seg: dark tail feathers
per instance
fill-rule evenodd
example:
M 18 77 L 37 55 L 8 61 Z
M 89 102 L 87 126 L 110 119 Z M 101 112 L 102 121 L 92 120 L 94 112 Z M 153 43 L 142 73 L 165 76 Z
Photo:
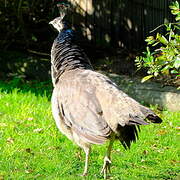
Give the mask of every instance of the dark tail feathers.
M 130 149 L 130 147 L 131 143 L 136 141 L 138 138 L 138 131 L 140 131 L 140 129 L 138 125 L 137 126 L 133 125 L 126 125 L 123 127 L 119 125 L 118 126 L 117 130 L 120 134 L 118 138 L 123 146 L 124 146 L 125 149 Z
M 161 123 L 162 121 L 162 119 L 156 115 L 152 114 L 149 114 L 146 118 L 153 123 Z
M 131 119 L 130 119 L 128 124 L 123 127 L 119 125 L 118 124 L 117 132 L 118 130 L 120 134 L 119 139 L 122 144 L 126 150 L 127 149 L 131 147 L 130 146 L 132 142 L 137 140 L 138 138 L 138 131 L 140 131 L 140 129 L 139 125 L 148 125 L 149 123 L 145 121 L 144 120 L 137 117 L 133 117 L 133 119 L 131 115 Z M 156 115 L 154 114 L 148 114 L 146 118 L 147 119 L 151 122 L 154 123 L 161 123 L 162 121 L 162 119 Z

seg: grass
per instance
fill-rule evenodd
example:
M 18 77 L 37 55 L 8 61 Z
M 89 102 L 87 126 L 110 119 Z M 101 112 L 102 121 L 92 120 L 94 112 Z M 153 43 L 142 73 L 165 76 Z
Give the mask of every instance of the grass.
M 82 173 L 84 165 L 84 153 L 75 145 L 59 132 L 52 117 L 50 103 L 50 97 L 52 89 L 48 82 L 40 83 L 34 83 L 30 82 L 25 84 L 19 79 L 15 79 L 9 83 L 0 82 L 0 179 L 15 179 L 19 180 L 30 179 L 46 179 L 55 180 L 84 179 L 77 175 Z M 111 179 L 125 180 L 168 179 L 178 179 L 180 157 L 180 153 L 179 149 L 180 145 L 178 138 L 179 128 L 178 122 L 180 118 L 180 112 L 174 112 L 163 111 L 160 115 L 164 120 L 161 125 L 151 125 L 142 127 L 139 136 L 139 140 L 133 144 L 131 150 L 125 151 L 118 141 L 115 143 L 112 155 L 112 168 Z M 86 179 L 104 179 L 99 173 L 103 162 L 103 156 L 107 145 L 101 146 L 93 146 L 90 161 L 89 175 Z

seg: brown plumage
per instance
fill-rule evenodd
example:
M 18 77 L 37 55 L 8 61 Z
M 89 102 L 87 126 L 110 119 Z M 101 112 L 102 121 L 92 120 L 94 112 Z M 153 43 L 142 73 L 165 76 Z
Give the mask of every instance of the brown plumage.
M 110 154 L 114 140 L 119 140 L 125 148 L 130 148 L 131 141 L 136 141 L 138 135 L 139 125 L 147 125 L 148 123 L 146 119 L 155 123 L 160 123 L 161 119 L 153 112 L 148 108 L 141 105 L 122 91 L 121 91 L 119 87 L 107 77 L 97 72 L 93 71 L 92 67 L 87 57 L 80 47 L 75 44 L 76 43 L 74 32 L 66 26 L 61 17 L 59 17 L 50 22 L 59 32 L 58 36 L 55 40 L 51 52 L 52 76 L 54 87 L 52 98 L 52 109 L 54 118 L 57 126 L 61 132 L 71 140 L 84 149 L 86 156 L 85 166 L 83 175 L 87 175 L 88 171 L 88 164 L 90 149 L 92 144 L 102 144 L 109 140 L 110 142 L 104 160 L 102 171 L 104 174 L 104 178 L 106 178 L 107 172 L 110 168 Z

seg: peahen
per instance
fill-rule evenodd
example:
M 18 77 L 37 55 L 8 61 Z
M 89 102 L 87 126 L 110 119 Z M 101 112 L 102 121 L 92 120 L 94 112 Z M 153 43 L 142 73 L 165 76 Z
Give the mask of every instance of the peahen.
M 155 123 L 161 123 L 162 121 L 155 113 L 148 108 L 141 105 L 122 91 L 116 84 L 103 74 L 94 71 L 88 58 L 84 52 L 76 43 L 76 36 L 74 31 L 68 26 L 67 22 L 63 20 L 65 13 L 68 8 L 66 4 L 59 4 L 60 12 L 60 16 L 50 22 L 59 33 L 53 44 L 51 52 L 51 59 L 52 79 L 54 87 L 52 98 L 52 108 L 53 116 L 60 131 L 84 150 L 86 155 L 84 171 L 83 176 L 87 175 L 88 171 L 88 164 L 91 145 L 96 144 L 102 144 L 109 140 L 109 145 L 104 159 L 104 163 L 101 171 L 104 175 L 105 179 L 110 168 L 111 160 L 110 156 L 114 140 L 119 140 L 125 148 L 130 148 L 131 142 L 136 141 L 138 135 L 139 125 L 146 125 L 150 122 Z

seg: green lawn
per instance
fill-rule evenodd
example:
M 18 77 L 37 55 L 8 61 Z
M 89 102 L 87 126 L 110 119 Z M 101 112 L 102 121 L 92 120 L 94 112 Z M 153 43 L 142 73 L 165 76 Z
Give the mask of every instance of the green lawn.
M 10 83 L 6 83 L 0 82 L 0 179 L 47 179 L 52 180 L 61 179 L 84 179 L 79 176 L 83 171 L 84 163 L 84 153 L 80 152 L 79 148 L 75 145 L 59 132 L 52 117 L 50 102 L 50 97 L 52 89 L 48 82 L 42 83 L 32 83 L 23 84 L 18 78 Z M 174 112 L 163 111 L 160 115 L 164 120 L 161 125 L 151 125 L 142 127 L 139 136 L 139 140 L 133 144 L 131 150 L 125 151 L 118 141 L 115 143 L 112 155 L 112 168 L 111 179 L 130 180 L 144 180 L 149 179 L 153 180 L 168 179 L 178 179 L 178 174 L 180 171 L 180 140 L 178 136 L 180 135 L 178 121 L 180 118 L 180 112 Z M 86 179 L 101 179 L 104 177 L 99 173 L 103 162 L 103 156 L 107 145 L 101 146 L 93 146 L 90 161 L 89 175 Z

